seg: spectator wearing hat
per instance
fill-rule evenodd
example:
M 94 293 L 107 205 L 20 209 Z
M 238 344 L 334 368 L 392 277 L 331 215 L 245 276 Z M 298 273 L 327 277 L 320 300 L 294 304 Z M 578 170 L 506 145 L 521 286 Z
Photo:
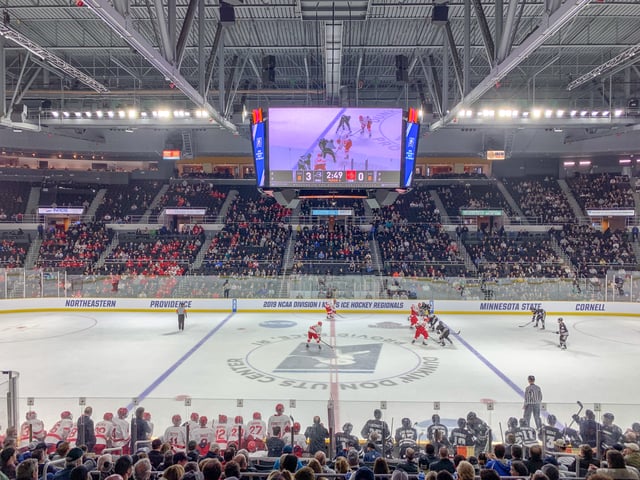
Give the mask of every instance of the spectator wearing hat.
M 623 452 L 624 458 L 626 465 L 634 467 L 640 471 L 640 448 L 638 444 L 634 442 L 629 443 L 624 443 L 624 448 Z
M 575 458 L 572 454 L 570 455 L 556 455 L 557 464 L 558 468 L 562 471 L 569 471 L 569 467 L 575 462 Z M 560 454 L 567 453 L 567 447 L 566 443 L 564 439 L 558 439 L 554 441 L 554 452 Z
M 98 459 L 97 468 L 99 472 L 99 479 L 104 480 L 108 477 L 113 474 L 113 469 L 114 465 L 112 455 L 110 454 L 102 454 Z
M 54 475 L 53 480 L 70 480 L 70 474 L 73 469 L 78 466 L 82 464 L 82 460 L 84 452 L 79 447 L 75 447 L 70 449 L 67 453 L 65 457 L 65 467 Z

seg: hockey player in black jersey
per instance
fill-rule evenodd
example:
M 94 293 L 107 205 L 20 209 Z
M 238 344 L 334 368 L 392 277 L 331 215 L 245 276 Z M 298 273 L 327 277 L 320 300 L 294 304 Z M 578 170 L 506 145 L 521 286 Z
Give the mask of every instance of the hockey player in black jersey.
M 589 445 L 593 448 L 595 448 L 597 443 L 597 431 L 602 427 L 595 419 L 595 415 L 593 411 L 588 408 L 585 412 L 585 417 L 580 418 L 577 414 L 572 415 L 573 420 L 579 425 L 579 433 L 583 442 Z
M 451 444 L 454 449 L 458 446 L 474 446 L 476 442 L 476 438 L 472 431 L 467 427 L 467 421 L 463 418 L 459 418 L 457 422 L 458 426 L 452 430 L 449 439 Z
M 431 314 L 427 317 L 428 319 L 428 326 L 429 330 L 433 331 L 440 320 L 435 314 Z
M 336 456 L 343 456 L 346 458 L 348 451 L 353 447 L 357 452 L 361 449 L 358 437 L 352 434 L 353 425 L 350 423 L 345 423 L 343 426 L 342 432 L 338 432 L 335 434 Z
M 530 427 L 526 419 L 522 418 L 518 422 L 520 423 L 516 432 L 516 443 L 522 444 L 523 446 L 528 448 L 534 445 L 538 444 L 535 428 Z
M 533 316 L 532 321 L 534 321 L 535 322 L 534 327 L 538 327 L 540 323 L 540 327 L 543 331 L 545 328 L 546 311 L 544 309 L 540 308 L 536 308 L 532 310 L 533 312 Z
M 452 340 L 449 338 L 450 332 L 450 328 L 441 321 L 440 320 L 436 328 L 436 333 L 439 334 L 438 340 L 441 346 L 445 346 L 445 340 L 449 342 L 451 344 L 453 344 Z
M 518 419 L 515 417 L 510 417 L 507 421 L 507 429 L 505 432 L 505 437 L 510 434 L 514 434 L 516 437 L 516 444 L 522 444 L 522 442 L 518 440 Z
M 557 319 L 558 325 L 558 329 L 555 333 L 559 335 L 559 348 L 566 350 L 567 346 L 566 343 L 569 333 L 567 328 L 562 318 L 561 317 Z
M 474 445 L 476 454 L 482 452 L 491 451 L 491 430 L 487 424 L 477 416 L 476 412 L 470 411 L 467 415 L 467 428 L 471 430 L 476 440 Z
M 554 442 L 562 438 L 562 434 L 560 430 L 556 427 L 557 419 L 555 415 L 549 414 L 547 418 L 547 425 L 543 425 L 540 431 L 539 438 L 543 443 L 543 447 L 546 452 L 553 452 L 555 448 Z
M 602 417 L 602 424 L 600 432 L 601 446 L 603 452 L 621 442 L 622 436 L 622 432 L 621 428 L 613 423 L 615 416 L 611 413 L 605 413 Z
M 385 455 L 391 453 L 392 448 L 392 440 L 389 428 L 386 422 L 382 420 L 382 412 L 378 409 L 374 409 L 374 418 L 367 421 L 361 431 L 361 436 L 368 441 L 372 441 L 380 452 L 384 451 Z
M 399 457 L 404 459 L 407 448 L 417 449 L 417 430 L 413 427 L 410 419 L 406 417 L 402 419 L 402 426 L 395 431 L 395 443 L 399 450 Z
M 441 423 L 439 414 L 432 414 L 432 424 L 427 429 L 427 437 L 430 443 L 435 443 L 438 441 L 448 444 L 448 428 Z M 436 432 L 441 432 L 437 440 L 436 438 Z

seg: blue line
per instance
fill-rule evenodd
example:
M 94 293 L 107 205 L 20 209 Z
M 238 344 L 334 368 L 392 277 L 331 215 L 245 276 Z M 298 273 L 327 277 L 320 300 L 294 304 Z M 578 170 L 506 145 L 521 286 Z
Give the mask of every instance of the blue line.
M 205 343 L 235 314 L 233 312 L 226 317 L 215 327 L 210 331 L 197 343 L 179 359 L 156 379 L 144 390 L 137 396 L 138 403 L 142 401 L 165 380 L 180 366 Z M 126 407 L 129 412 L 135 407 L 134 402 L 130 402 Z

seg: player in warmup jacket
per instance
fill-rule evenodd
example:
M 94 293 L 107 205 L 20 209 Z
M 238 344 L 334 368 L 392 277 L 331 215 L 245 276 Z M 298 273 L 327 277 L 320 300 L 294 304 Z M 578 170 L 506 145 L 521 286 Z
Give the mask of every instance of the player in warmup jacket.
M 559 343 L 558 347 L 564 350 L 567 348 L 566 342 L 569 335 L 569 333 L 565 323 L 564 322 L 562 317 L 557 319 L 558 325 L 558 329 L 555 333 L 559 335 Z
M 447 340 L 450 344 L 454 344 L 450 338 L 449 339 L 450 331 L 449 327 L 445 325 L 441 320 L 436 328 L 436 333 L 440 334 L 438 340 L 441 346 L 445 346 L 445 340 Z
M 291 427 L 291 421 L 290 417 L 284 414 L 284 406 L 281 402 L 275 406 L 276 413 L 269 418 L 268 422 L 268 426 L 267 435 L 272 436 L 274 431 L 274 427 L 280 427 L 280 432 L 278 436 L 281 438 Z
M 186 434 L 185 427 L 181 426 L 182 422 L 182 417 L 178 414 L 172 415 L 172 426 L 167 427 L 165 431 L 163 436 L 163 440 L 165 443 L 169 443 L 174 451 L 180 450 L 184 450 L 186 446 Z
M 322 332 L 322 321 L 318 321 L 317 324 L 311 325 L 308 330 L 307 335 L 307 339 L 306 348 L 309 348 L 309 345 L 312 340 L 315 340 L 320 350 L 322 345 L 320 345 Z
M 422 343 L 423 345 L 427 345 L 427 344 L 426 340 L 430 337 L 429 336 L 427 329 L 427 322 L 424 320 L 419 323 L 416 326 L 414 337 L 411 343 L 414 344 L 417 339 L 422 335 L 423 339 Z
M 555 451 L 555 441 L 562 438 L 562 433 L 559 429 L 555 427 L 557 420 L 556 416 L 550 413 L 547 418 L 547 425 L 543 425 L 540 430 L 539 437 L 543 444 L 543 449 L 547 452 L 551 452 Z
M 247 429 L 242 416 L 236 416 L 232 425 L 228 429 L 228 441 L 229 443 L 233 442 L 237 445 L 239 449 L 243 448 L 246 444 L 247 433 Z
M 97 455 L 101 455 L 103 450 L 110 447 L 111 443 L 111 433 L 113 429 L 113 413 L 108 412 L 103 415 L 103 420 L 99 421 L 95 424 L 94 429 L 96 439 L 96 443 L 94 447 L 94 451 Z
M 62 441 L 67 441 L 70 432 L 74 425 L 71 412 L 65 411 L 60 414 L 60 420 L 55 423 L 52 428 L 48 431 L 44 441 L 47 446 L 48 453 L 53 453 L 55 450 L 58 443 Z
M 334 319 L 336 314 L 336 307 L 335 300 L 331 301 L 325 302 L 326 318 L 329 319 Z
M 261 451 L 266 449 L 264 441 L 266 437 L 267 433 L 267 428 L 266 423 L 262 420 L 260 412 L 254 412 L 253 415 L 252 420 L 247 423 L 247 439 L 248 443 L 254 441 L 255 449 Z
M 26 421 L 21 424 L 19 439 L 18 445 L 20 449 L 25 448 L 33 441 L 42 442 L 45 438 L 47 433 L 44 428 L 42 420 L 38 419 L 36 411 L 30 411 L 26 413 Z
M 128 414 L 127 408 L 122 407 L 117 410 L 117 418 L 113 418 L 113 428 L 111 433 L 112 447 L 115 448 L 122 448 L 122 454 L 125 455 L 129 454 L 130 446 L 130 425 L 126 418 Z
M 209 451 L 214 439 L 214 429 L 208 426 L 208 418 L 205 416 L 199 416 L 199 422 L 198 426 L 193 428 L 190 433 L 190 439 L 196 442 L 197 446 L 196 448 L 201 456 L 205 456 Z

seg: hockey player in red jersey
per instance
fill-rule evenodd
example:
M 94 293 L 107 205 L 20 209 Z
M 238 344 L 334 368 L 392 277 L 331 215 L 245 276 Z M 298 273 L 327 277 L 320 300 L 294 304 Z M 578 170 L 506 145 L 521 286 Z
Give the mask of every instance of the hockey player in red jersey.
M 427 321 L 423 319 L 423 320 L 419 322 L 416 326 L 415 334 L 414 335 L 414 339 L 412 340 L 412 344 L 414 344 L 417 339 L 421 336 L 423 337 L 422 345 L 427 345 L 427 344 L 426 340 L 430 337 L 429 336 L 427 329 Z
M 210 447 L 214 440 L 214 429 L 208 426 L 208 418 L 205 416 L 199 416 L 199 426 L 193 429 L 189 437 L 197 443 L 197 449 L 200 455 L 204 456 L 210 451 Z
M 25 448 L 33 441 L 41 442 L 45 439 L 47 432 L 45 431 L 43 421 L 37 418 L 37 413 L 33 411 L 26 412 L 26 421 L 21 424 L 19 439 L 18 445 L 20 449 Z
M 117 418 L 113 418 L 113 429 L 111 434 L 112 444 L 112 448 L 122 448 L 122 455 L 128 455 L 130 452 L 130 425 L 126 418 L 128 414 L 128 408 L 122 407 L 117 410 Z
M 247 446 L 252 440 L 256 450 L 267 450 L 264 441 L 266 436 L 267 428 L 266 423 L 262 420 L 260 412 L 254 412 L 252 420 L 248 422 L 247 427 Z
M 315 340 L 320 350 L 321 346 L 320 344 L 321 340 L 322 328 L 322 322 L 318 320 L 317 324 L 311 325 L 308 330 L 307 334 L 308 336 L 307 341 L 306 348 L 309 348 L 309 343 L 313 340 Z
M 103 420 L 99 421 L 95 424 L 94 429 L 96 439 L 96 443 L 94 447 L 94 451 L 97 455 L 101 455 L 102 451 L 106 448 L 110 447 L 111 441 L 111 435 L 113 428 L 113 413 L 108 412 L 103 415 Z
M 419 319 L 417 315 L 412 313 L 409 317 L 410 324 L 410 328 L 413 328 L 418 324 L 419 320 Z
M 172 450 L 176 451 L 180 450 L 184 450 L 186 446 L 186 436 L 185 427 L 182 426 L 182 417 L 178 414 L 172 415 L 172 426 L 167 427 L 164 433 L 163 438 L 163 442 L 171 444 Z
M 286 430 L 291 428 L 291 422 L 290 417 L 284 414 L 284 405 L 280 403 L 276 405 L 276 413 L 269 418 L 268 423 L 268 436 L 273 436 L 274 431 L 273 427 L 277 426 L 280 427 L 280 439 L 284 435 Z
M 327 301 L 325 304 L 326 315 L 326 319 L 334 319 L 336 314 L 336 301 L 334 300 L 330 300 L 332 301 Z
M 74 427 L 74 424 L 71 412 L 67 411 L 63 411 L 60 415 L 60 420 L 55 423 L 52 428 L 48 431 L 44 441 L 46 444 L 48 453 L 54 453 L 56 446 L 60 441 L 66 441 L 72 428 Z
M 418 316 L 419 314 L 419 310 L 416 304 L 412 304 L 410 308 L 410 316 L 413 315 Z

